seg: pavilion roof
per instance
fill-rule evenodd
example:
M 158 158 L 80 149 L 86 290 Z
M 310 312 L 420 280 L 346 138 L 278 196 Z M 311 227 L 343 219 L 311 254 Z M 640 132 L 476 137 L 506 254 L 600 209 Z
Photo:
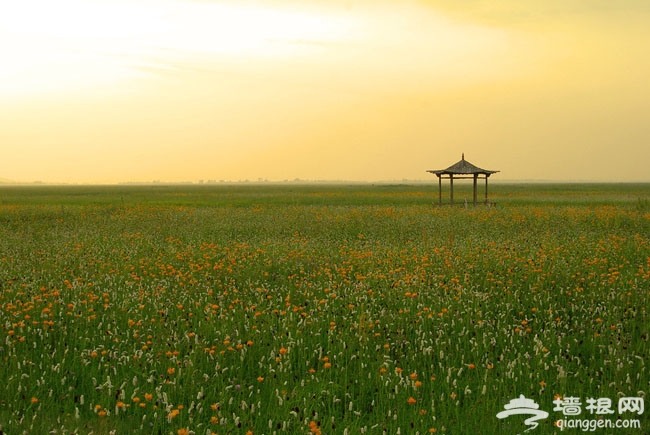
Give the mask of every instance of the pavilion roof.
M 465 160 L 463 152 L 462 159 L 456 163 L 445 169 L 437 170 L 429 170 L 426 172 L 432 173 L 436 175 L 449 174 L 483 174 L 487 176 L 498 172 L 500 171 L 482 169 Z

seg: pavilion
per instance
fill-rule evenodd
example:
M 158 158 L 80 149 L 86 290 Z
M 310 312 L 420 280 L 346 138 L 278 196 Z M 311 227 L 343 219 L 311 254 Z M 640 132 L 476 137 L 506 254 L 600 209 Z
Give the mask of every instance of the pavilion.
M 454 179 L 473 179 L 473 204 L 477 205 L 477 184 L 478 178 L 483 177 L 485 178 L 485 203 L 488 204 L 488 180 L 489 176 L 500 171 L 489 170 L 483 169 L 476 166 L 465 160 L 463 152 L 462 159 L 448 168 L 440 170 L 428 170 L 427 172 L 434 174 L 438 177 L 439 183 L 439 204 L 442 204 L 442 178 L 448 178 L 450 181 L 450 204 L 454 203 L 453 185 Z

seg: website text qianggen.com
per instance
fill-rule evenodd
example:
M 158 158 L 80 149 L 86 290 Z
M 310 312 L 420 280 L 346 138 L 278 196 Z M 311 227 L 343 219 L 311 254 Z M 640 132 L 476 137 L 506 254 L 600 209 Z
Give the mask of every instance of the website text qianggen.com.
M 555 422 L 555 425 L 562 431 L 565 429 L 580 429 L 583 431 L 594 431 L 605 428 L 610 429 L 641 429 L 641 424 L 640 420 L 634 419 L 620 419 L 616 420 L 604 419 L 560 419 Z

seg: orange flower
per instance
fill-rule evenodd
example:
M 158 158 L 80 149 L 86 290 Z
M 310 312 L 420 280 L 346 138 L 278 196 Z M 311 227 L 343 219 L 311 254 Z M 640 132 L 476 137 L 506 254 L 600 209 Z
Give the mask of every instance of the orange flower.
M 171 375 L 175 373 L 175 368 L 173 367 L 171 367 L 167 369 L 167 373 L 170 375 Z
M 32 397 L 30 401 L 31 401 L 32 404 L 35 404 L 39 402 L 39 399 L 35 397 Z
M 285 355 L 288 351 L 288 349 L 284 347 L 282 347 L 279 349 L 279 353 L 282 355 Z
M 153 399 L 153 395 L 149 393 L 146 393 L 145 396 L 145 400 L 150 401 Z
M 189 430 L 185 428 L 180 428 L 182 429 L 178 429 L 177 434 L 180 435 L 189 435 Z
M 320 428 L 319 428 L 317 423 L 313 421 L 310 421 L 309 425 L 310 431 L 310 433 L 315 434 L 321 434 Z
M 326 362 L 324 365 L 324 368 L 328 369 L 331 368 L 332 364 L 330 362 Z
M 264 381 L 264 377 L 260 376 L 257 378 L 258 383 L 259 382 L 263 382 Z
M 415 398 L 411 397 L 409 397 L 409 399 L 407 401 L 408 404 L 412 405 L 418 402 L 417 401 Z
M 476 365 L 475 367 L 475 364 L 471 363 L 469 364 L 468 365 L 468 369 L 475 369 Z

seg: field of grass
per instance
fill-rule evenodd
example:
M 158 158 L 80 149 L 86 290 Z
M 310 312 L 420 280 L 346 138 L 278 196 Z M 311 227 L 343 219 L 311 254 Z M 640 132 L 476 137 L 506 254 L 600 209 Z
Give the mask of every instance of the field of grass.
M 595 433 L 643 434 L 650 430 L 650 411 L 618 413 L 619 397 L 638 397 L 649 407 L 650 209 L 650 184 L 496 184 L 489 187 L 495 207 L 434 206 L 438 185 L 283 185 L 0 187 L 0 431 L 4 433 L 309 434 L 377 433 L 500 434 L 523 433 L 525 416 L 496 419 L 509 401 L 523 394 L 549 413 L 530 434 L 561 433 L 553 422 L 566 416 L 554 409 L 557 397 L 578 397 L 582 403 L 581 419 L 638 419 L 643 429 L 599 430 Z M 588 399 L 611 399 L 613 414 L 592 415 L 586 407 Z M 471 198 L 470 186 L 461 185 L 455 196 L 458 202 Z

